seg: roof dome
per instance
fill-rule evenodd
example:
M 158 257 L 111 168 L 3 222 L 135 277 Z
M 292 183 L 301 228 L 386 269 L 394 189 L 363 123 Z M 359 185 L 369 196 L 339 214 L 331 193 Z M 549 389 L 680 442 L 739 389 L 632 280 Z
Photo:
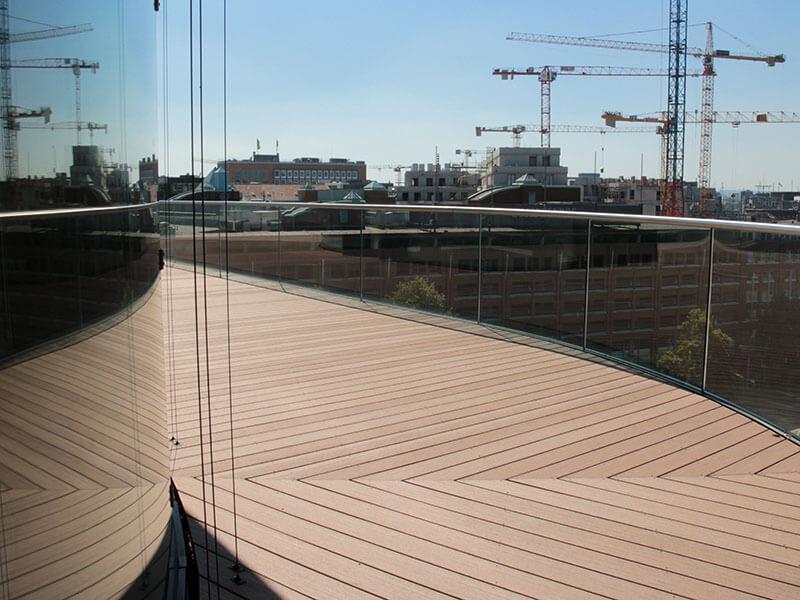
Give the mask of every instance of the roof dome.
M 359 202 L 357 203 L 363 202 L 363 197 L 355 191 L 352 191 L 345 195 L 342 201 L 354 203 Z
M 529 185 L 542 186 L 541 182 L 535 177 L 529 173 L 523 175 L 514 181 L 512 185 L 521 186 Z
M 386 187 L 376 181 L 372 181 L 362 188 L 367 191 L 385 191 Z

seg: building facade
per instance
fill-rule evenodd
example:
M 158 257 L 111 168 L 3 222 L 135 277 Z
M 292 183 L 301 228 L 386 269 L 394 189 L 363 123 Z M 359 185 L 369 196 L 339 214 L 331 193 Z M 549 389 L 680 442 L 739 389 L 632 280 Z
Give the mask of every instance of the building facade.
M 531 175 L 545 185 L 567 185 L 567 166 L 560 166 L 560 148 L 549 148 L 527 147 L 520 148 L 502 147 L 491 151 L 487 159 L 488 165 L 486 172 L 481 175 L 480 189 L 511 185 L 520 177 L 526 175 Z
M 466 204 L 467 198 L 477 190 L 477 176 L 469 174 L 462 170 L 454 167 L 449 163 L 438 167 L 432 164 L 420 164 L 414 163 L 404 176 L 404 185 L 396 187 L 397 197 L 397 202 L 401 204 L 426 204 L 461 205 Z
M 366 181 L 366 173 L 367 167 L 365 161 L 352 161 L 346 158 L 330 158 L 327 162 L 315 157 L 307 157 L 297 158 L 291 161 L 281 161 L 278 154 L 261 154 L 253 153 L 252 158 L 245 160 L 233 160 L 218 163 L 219 167 L 226 167 L 230 177 L 230 182 L 234 184 L 249 184 L 254 183 L 288 185 L 318 184 L 353 181 Z

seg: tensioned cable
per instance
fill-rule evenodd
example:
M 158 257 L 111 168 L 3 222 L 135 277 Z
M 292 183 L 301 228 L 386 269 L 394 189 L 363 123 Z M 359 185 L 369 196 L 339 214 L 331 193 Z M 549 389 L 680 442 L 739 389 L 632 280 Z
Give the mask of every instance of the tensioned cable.
M 227 354 L 228 396 L 229 427 L 230 437 L 231 473 L 232 499 L 234 539 L 234 564 L 232 568 L 237 573 L 233 579 L 237 583 L 243 582 L 238 573 L 242 568 L 239 561 L 238 548 L 238 534 L 235 465 L 232 389 L 231 342 L 230 307 L 230 296 L 229 281 L 230 277 L 229 258 L 229 228 L 225 226 L 225 279 Z M 223 194 L 225 222 L 228 223 L 228 173 L 227 150 L 227 0 L 223 0 L 223 162 L 225 174 L 225 189 Z
M 164 274 L 166 280 L 167 296 L 167 326 L 166 331 L 168 346 L 168 370 L 170 413 L 172 434 L 170 442 L 179 445 L 178 419 L 176 391 L 174 339 L 174 304 L 173 300 L 174 290 L 172 272 L 168 262 L 172 255 L 172 241 L 170 230 L 172 225 L 171 202 L 169 195 L 169 175 L 170 171 L 169 152 L 169 101 L 168 84 L 169 80 L 168 71 L 168 2 L 164 1 L 163 5 L 162 28 L 162 75 L 164 150 L 164 171 L 167 175 L 166 192 L 167 197 L 164 201 L 166 228 L 166 268 Z M 177 456 L 177 452 L 172 452 L 170 471 L 174 471 Z
M 128 264 L 128 286 L 126 293 L 127 328 L 131 392 L 130 400 L 132 419 L 132 435 L 134 472 L 138 482 L 142 482 L 141 467 L 141 446 L 139 424 L 139 414 L 138 397 L 136 385 L 136 372 L 134 326 L 132 322 L 131 304 L 133 300 L 131 281 L 134 277 Z M 118 79 L 120 134 L 120 144 L 118 156 L 122 164 L 127 164 L 127 111 L 126 70 L 125 5 L 123 0 L 118 0 L 117 5 Z M 137 518 L 138 532 L 141 550 L 139 555 L 141 559 L 143 578 L 147 576 L 147 564 L 145 555 L 146 541 L 144 515 L 144 507 L 143 488 L 139 488 L 137 495 L 138 514 Z M 130 213 L 127 213 L 124 223 L 130 226 Z M 127 246 L 130 242 L 129 236 L 125 236 Z M 127 192 L 125 198 L 127 204 L 130 200 Z M 129 229 L 125 233 L 130 233 Z
M 642 30 L 624 32 L 585 36 L 581 36 L 587 39 L 597 39 L 620 36 L 627 35 L 632 35 L 667 31 L 669 29 L 662 26 L 658 28 Z M 696 23 L 686 26 L 689 27 L 696 27 L 705 26 L 707 23 Z M 661 14 L 664 15 L 663 4 Z
M 210 562 L 209 553 L 209 543 L 205 473 L 203 429 L 201 369 L 200 348 L 199 304 L 197 279 L 198 275 L 197 262 L 197 231 L 196 199 L 195 142 L 194 83 L 194 0 L 189 0 L 190 50 L 189 54 L 190 62 L 190 125 L 192 208 L 192 240 L 193 282 L 195 325 L 196 369 L 197 381 L 198 416 L 200 451 L 201 481 L 201 496 L 203 508 L 204 541 L 205 543 L 207 592 L 209 599 L 211 596 Z
M 712 22 L 713 27 L 718 30 L 721 31 L 742 44 L 755 53 L 763 57 L 767 57 L 767 54 L 761 51 L 737 36 L 729 32 L 717 24 Z
M 203 0 L 199 0 L 198 7 L 199 49 L 199 109 L 201 189 L 202 256 L 203 302 L 204 320 L 206 395 L 209 456 L 209 464 L 211 483 L 211 504 L 214 535 L 215 576 L 218 598 L 220 585 L 219 568 L 219 538 L 217 525 L 216 504 L 216 492 L 213 441 L 210 371 L 207 291 L 206 219 L 205 200 L 206 193 L 203 176 L 204 160 L 204 114 L 203 65 L 204 48 L 203 43 Z M 207 546 L 207 552 L 211 550 Z

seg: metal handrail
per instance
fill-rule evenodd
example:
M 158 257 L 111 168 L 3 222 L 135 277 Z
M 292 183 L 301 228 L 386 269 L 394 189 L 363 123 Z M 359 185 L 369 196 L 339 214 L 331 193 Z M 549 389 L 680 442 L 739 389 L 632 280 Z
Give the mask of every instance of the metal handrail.
M 666 225 L 707 229 L 711 228 L 772 234 L 800 236 L 800 225 L 761 223 L 712 219 L 589 212 L 583 211 L 562 211 L 554 210 L 436 205 L 361 204 L 339 203 L 319 203 L 271 201 L 266 202 L 248 201 L 233 201 L 227 203 L 229 208 L 238 206 L 250 208 L 256 206 L 297 208 L 312 208 L 346 210 L 393 212 L 442 212 L 481 215 L 539 217 L 557 219 L 589 219 L 593 221 L 620 223 Z M 204 201 L 203 204 L 209 206 L 225 206 L 225 201 Z M 161 201 L 170 203 L 192 205 L 194 201 Z
M 0 221 L 25 218 L 45 218 L 57 216 L 69 217 L 74 216 L 80 216 L 94 214 L 106 214 L 131 211 L 157 207 L 162 201 L 155 201 L 155 202 L 127 205 L 92 207 L 49 209 L 39 210 L 0 212 Z

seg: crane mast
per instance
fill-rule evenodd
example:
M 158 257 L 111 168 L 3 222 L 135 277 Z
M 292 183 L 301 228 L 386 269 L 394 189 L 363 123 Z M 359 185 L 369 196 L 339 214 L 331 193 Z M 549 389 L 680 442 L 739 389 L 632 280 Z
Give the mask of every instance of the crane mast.
M 4 173 L 6 181 L 16 177 L 18 172 L 17 157 L 17 142 L 11 105 L 11 91 L 9 23 L 8 0 L 0 0 L 0 114 L 2 118 L 3 138 L 3 151 Z
M 57 27 L 34 31 L 11 34 L 9 23 L 9 0 L 0 0 L 0 121 L 2 121 L 3 136 L 2 137 L 3 147 L 4 179 L 8 180 L 16 178 L 18 174 L 18 161 L 17 132 L 20 126 L 17 122 L 18 118 L 35 117 L 41 116 L 45 118 L 45 122 L 49 122 L 50 108 L 43 108 L 38 111 L 21 111 L 12 105 L 11 67 L 10 44 L 18 42 L 31 41 L 71 35 L 93 30 L 90 24 L 85 24 L 63 27 Z
M 504 80 L 513 80 L 515 76 L 537 76 L 541 85 L 540 120 L 541 147 L 549 148 L 551 142 L 550 138 L 551 128 L 551 85 L 558 75 L 575 76 L 664 76 L 664 73 L 654 69 L 632 67 L 592 66 L 556 66 L 549 65 L 540 67 L 530 67 L 524 70 L 520 69 L 497 68 L 493 70 L 493 75 L 498 75 Z M 518 147 L 519 136 L 515 136 L 515 147 Z M 696 73 L 692 76 L 700 75 Z
M 700 160 L 698 178 L 701 194 L 701 203 L 709 198 L 710 180 L 712 122 L 720 122 L 719 114 L 713 111 L 714 78 L 716 74 L 714 67 L 714 58 L 762 62 L 771 67 L 786 60 L 782 54 L 767 56 L 752 56 L 736 55 L 724 50 L 714 50 L 711 23 L 707 29 L 706 49 L 686 46 L 688 0 L 670 0 L 670 44 L 666 45 L 586 37 L 564 36 L 515 32 L 508 35 L 507 40 L 564 45 L 605 48 L 622 50 L 669 54 L 668 110 L 663 119 L 656 121 L 662 124 L 662 180 L 669 183 L 661 195 L 668 200 L 667 214 L 683 214 L 683 191 L 676 189 L 675 179 L 677 175 L 683 176 L 684 125 L 681 116 L 685 111 L 685 78 L 696 74 L 685 72 L 687 56 L 699 58 L 703 61 L 703 96 L 702 107 Z
M 685 98 L 687 31 L 687 0 L 671 0 L 670 5 L 667 119 L 665 126 L 665 178 L 661 201 L 663 215 L 672 216 L 684 216 L 685 204 L 683 181 L 684 144 L 685 136 Z
M 708 21 L 707 28 L 706 50 L 702 59 L 703 63 L 702 93 L 701 106 L 701 130 L 698 174 L 699 212 L 700 216 L 707 216 L 710 204 L 711 196 L 710 174 L 713 114 L 714 82 L 716 74 L 714 70 L 713 55 L 713 41 L 712 24 Z

